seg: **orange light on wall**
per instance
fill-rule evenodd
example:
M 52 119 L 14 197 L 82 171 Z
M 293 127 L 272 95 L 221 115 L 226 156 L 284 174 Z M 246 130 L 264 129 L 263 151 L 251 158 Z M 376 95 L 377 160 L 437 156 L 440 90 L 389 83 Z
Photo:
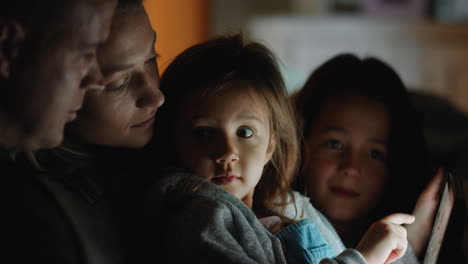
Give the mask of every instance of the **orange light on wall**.
M 159 63 L 161 74 L 175 56 L 187 48 L 195 44 L 199 43 L 208 39 L 209 33 L 209 14 L 210 0 L 144 0 L 144 4 L 153 27 L 156 31 L 157 35 L 156 50 L 161 56 Z

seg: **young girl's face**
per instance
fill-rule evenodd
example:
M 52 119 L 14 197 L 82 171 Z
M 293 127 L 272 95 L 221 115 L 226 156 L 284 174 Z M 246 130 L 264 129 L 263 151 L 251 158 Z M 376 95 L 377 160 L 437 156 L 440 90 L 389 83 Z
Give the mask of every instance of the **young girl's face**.
M 185 98 L 180 107 L 176 121 L 176 137 L 177 153 L 182 164 L 200 177 L 218 185 L 251 206 L 254 189 L 260 179 L 264 167 L 271 158 L 274 148 L 270 128 L 268 108 L 264 99 L 248 89 L 236 86 L 228 88 L 218 95 L 205 96 L 194 94 Z
M 324 210 L 324 214 L 334 222 L 344 222 L 357 220 L 363 217 L 373 209 L 379 201 L 388 178 L 388 147 L 390 124 L 390 118 L 385 106 L 371 99 L 356 95 L 344 95 L 330 98 L 323 106 L 315 122 L 312 126 L 306 139 L 305 154 L 305 166 L 303 175 L 308 194 L 317 207 Z

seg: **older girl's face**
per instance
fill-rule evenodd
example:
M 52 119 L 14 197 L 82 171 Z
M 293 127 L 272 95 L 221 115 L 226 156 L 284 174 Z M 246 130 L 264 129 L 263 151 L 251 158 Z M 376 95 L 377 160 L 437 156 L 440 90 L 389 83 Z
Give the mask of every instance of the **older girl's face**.
M 163 103 L 164 97 L 159 88 L 159 75 L 154 47 L 156 35 L 151 26 L 145 10 L 142 6 L 117 18 L 113 23 L 108 41 L 98 49 L 98 60 L 101 66 L 106 86 L 104 90 L 88 93 L 82 109 L 79 113 L 73 128 L 80 138 L 89 143 L 98 145 L 136 148 L 141 147 L 148 143 L 153 133 L 153 124 L 157 110 Z
M 364 216 L 377 205 L 384 190 L 384 186 L 388 179 L 388 146 L 390 126 L 390 116 L 385 107 L 381 104 L 365 97 L 354 95 L 332 97 L 325 103 L 306 137 L 303 178 L 309 195 L 316 206 L 321 209 L 332 222 L 342 223 L 357 220 Z

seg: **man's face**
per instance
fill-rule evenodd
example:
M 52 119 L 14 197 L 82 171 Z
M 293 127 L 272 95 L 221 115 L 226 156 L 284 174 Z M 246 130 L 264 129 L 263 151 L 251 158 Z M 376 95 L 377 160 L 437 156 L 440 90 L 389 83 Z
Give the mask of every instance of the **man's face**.
M 77 111 L 81 108 L 84 96 L 87 91 L 101 87 L 102 75 L 96 59 L 96 47 L 107 39 L 109 33 L 113 11 L 116 5 L 116 0 L 82 0 L 70 9 L 66 19 L 57 31 L 48 35 L 39 45 L 38 52 L 26 60 L 21 61 L 21 69 L 17 70 L 16 79 L 18 84 L 16 88 L 16 117 L 19 122 L 19 131 L 23 140 L 23 147 L 27 149 L 33 149 L 58 146 L 63 138 L 63 130 L 66 123 L 75 119 Z

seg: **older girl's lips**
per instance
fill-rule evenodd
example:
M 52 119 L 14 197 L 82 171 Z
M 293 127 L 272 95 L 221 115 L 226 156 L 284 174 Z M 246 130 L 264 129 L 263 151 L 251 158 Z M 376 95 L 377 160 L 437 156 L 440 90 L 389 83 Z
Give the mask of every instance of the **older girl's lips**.
M 359 193 L 356 192 L 350 189 L 345 188 L 341 187 L 331 187 L 330 189 L 332 193 L 342 198 L 349 199 L 355 198 L 359 196 Z

